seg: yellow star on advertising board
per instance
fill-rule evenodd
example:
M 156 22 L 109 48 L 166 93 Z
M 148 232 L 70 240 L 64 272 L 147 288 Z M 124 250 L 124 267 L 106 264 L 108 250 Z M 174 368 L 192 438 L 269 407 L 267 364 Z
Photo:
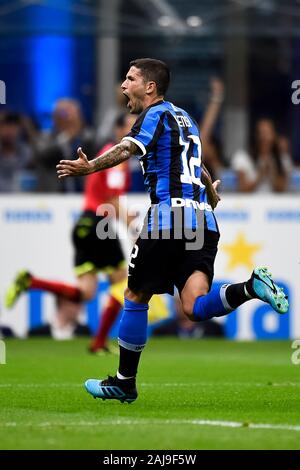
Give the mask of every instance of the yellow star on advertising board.
M 254 264 L 253 258 L 254 254 L 261 249 L 261 244 L 252 244 L 248 242 L 245 237 L 244 233 L 239 233 L 234 241 L 230 244 L 225 244 L 221 245 L 221 249 L 222 249 L 228 254 L 229 258 L 227 266 L 227 271 L 231 271 L 240 265 L 244 265 L 250 270 L 254 267 L 255 263 Z

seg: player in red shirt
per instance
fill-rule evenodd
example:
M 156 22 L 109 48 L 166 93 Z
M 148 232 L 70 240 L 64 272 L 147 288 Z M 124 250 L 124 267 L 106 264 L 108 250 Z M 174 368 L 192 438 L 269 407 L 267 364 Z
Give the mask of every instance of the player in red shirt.
M 27 271 L 21 271 L 7 292 L 6 299 L 6 305 L 9 309 L 14 305 L 21 293 L 29 289 L 43 289 L 56 295 L 59 300 L 59 314 L 55 320 L 57 325 L 57 330 L 69 323 L 71 310 L 71 324 L 74 320 L 74 316 L 79 314 L 81 302 L 90 300 L 95 296 L 98 283 L 97 273 L 101 271 L 107 274 L 112 288 L 102 315 L 101 326 L 96 337 L 90 346 L 92 352 L 103 349 L 104 351 L 108 350 L 106 342 L 107 335 L 122 305 L 121 299 L 126 286 L 127 274 L 126 263 L 119 239 L 115 236 L 101 239 L 97 235 L 96 231 L 98 223 L 104 220 L 105 215 L 101 209 L 101 205 L 109 203 L 114 210 L 116 217 L 121 219 L 128 226 L 132 220 L 119 205 L 119 196 L 123 194 L 128 190 L 129 182 L 129 172 L 127 162 L 122 165 L 102 172 L 92 174 L 86 177 L 85 186 L 83 211 L 73 230 L 72 237 L 75 250 L 74 266 L 77 279 L 77 285 L 71 285 L 60 282 L 51 281 L 35 277 Z M 129 132 L 135 121 L 136 116 L 122 113 L 116 121 L 115 126 L 115 141 L 105 145 L 98 155 L 105 152 Z

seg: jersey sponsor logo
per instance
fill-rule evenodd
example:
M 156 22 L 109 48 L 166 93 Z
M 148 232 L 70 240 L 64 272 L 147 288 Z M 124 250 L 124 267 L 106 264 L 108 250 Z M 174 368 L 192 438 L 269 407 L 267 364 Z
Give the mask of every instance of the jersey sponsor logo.
M 172 207 L 192 207 L 196 209 L 209 211 L 213 211 L 211 205 L 205 202 L 200 202 L 189 199 L 177 198 L 171 198 L 171 203 Z

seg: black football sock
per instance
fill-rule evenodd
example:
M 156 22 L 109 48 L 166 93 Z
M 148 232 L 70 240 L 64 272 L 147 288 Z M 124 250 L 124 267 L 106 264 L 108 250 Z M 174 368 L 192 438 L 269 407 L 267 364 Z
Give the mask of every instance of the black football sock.
M 122 376 L 127 377 L 135 377 L 137 373 L 138 366 L 141 354 L 141 351 L 133 351 L 125 348 L 119 345 L 120 355 L 119 363 L 119 367 L 118 371 Z
M 254 297 L 252 294 L 253 289 L 252 288 L 252 282 L 250 287 L 249 289 L 248 283 L 249 281 L 246 282 L 244 282 L 230 285 L 226 288 L 225 295 L 227 301 L 231 308 L 235 309 L 247 301 Z M 245 292 L 245 288 L 246 286 L 246 290 Z

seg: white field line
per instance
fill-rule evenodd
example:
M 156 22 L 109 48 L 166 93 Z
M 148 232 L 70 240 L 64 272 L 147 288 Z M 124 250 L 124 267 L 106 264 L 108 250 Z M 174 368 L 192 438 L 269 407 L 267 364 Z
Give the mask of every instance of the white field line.
M 192 387 L 190 386 L 199 387 L 208 387 L 210 386 L 215 387 L 222 386 L 220 387 L 229 386 L 242 386 L 251 387 L 249 386 L 262 387 L 270 386 L 279 387 L 300 387 L 300 382 L 285 382 L 279 383 L 267 382 L 263 383 L 249 382 L 223 382 L 219 383 L 213 382 L 204 382 L 190 383 L 186 382 L 187 383 L 145 383 L 137 384 L 143 387 Z M 84 383 L 77 383 L 27 383 L 23 384 L 19 383 L 13 384 L 15 383 L 0 383 L 0 388 L 9 388 L 13 387 L 20 388 L 68 388 L 66 387 L 75 388 L 82 388 Z
M 112 425 L 123 426 L 170 426 L 184 425 L 203 426 L 221 427 L 230 428 L 261 429 L 272 430 L 293 431 L 300 432 L 300 425 L 277 424 L 259 423 L 247 423 L 231 421 L 212 420 L 202 419 L 186 419 L 156 420 L 134 419 L 132 420 L 124 418 L 126 419 L 92 421 L 64 422 L 54 422 L 28 423 L 6 422 L 0 423 L 0 427 L 33 428 L 75 427 L 73 428 L 83 427 L 110 426 Z

